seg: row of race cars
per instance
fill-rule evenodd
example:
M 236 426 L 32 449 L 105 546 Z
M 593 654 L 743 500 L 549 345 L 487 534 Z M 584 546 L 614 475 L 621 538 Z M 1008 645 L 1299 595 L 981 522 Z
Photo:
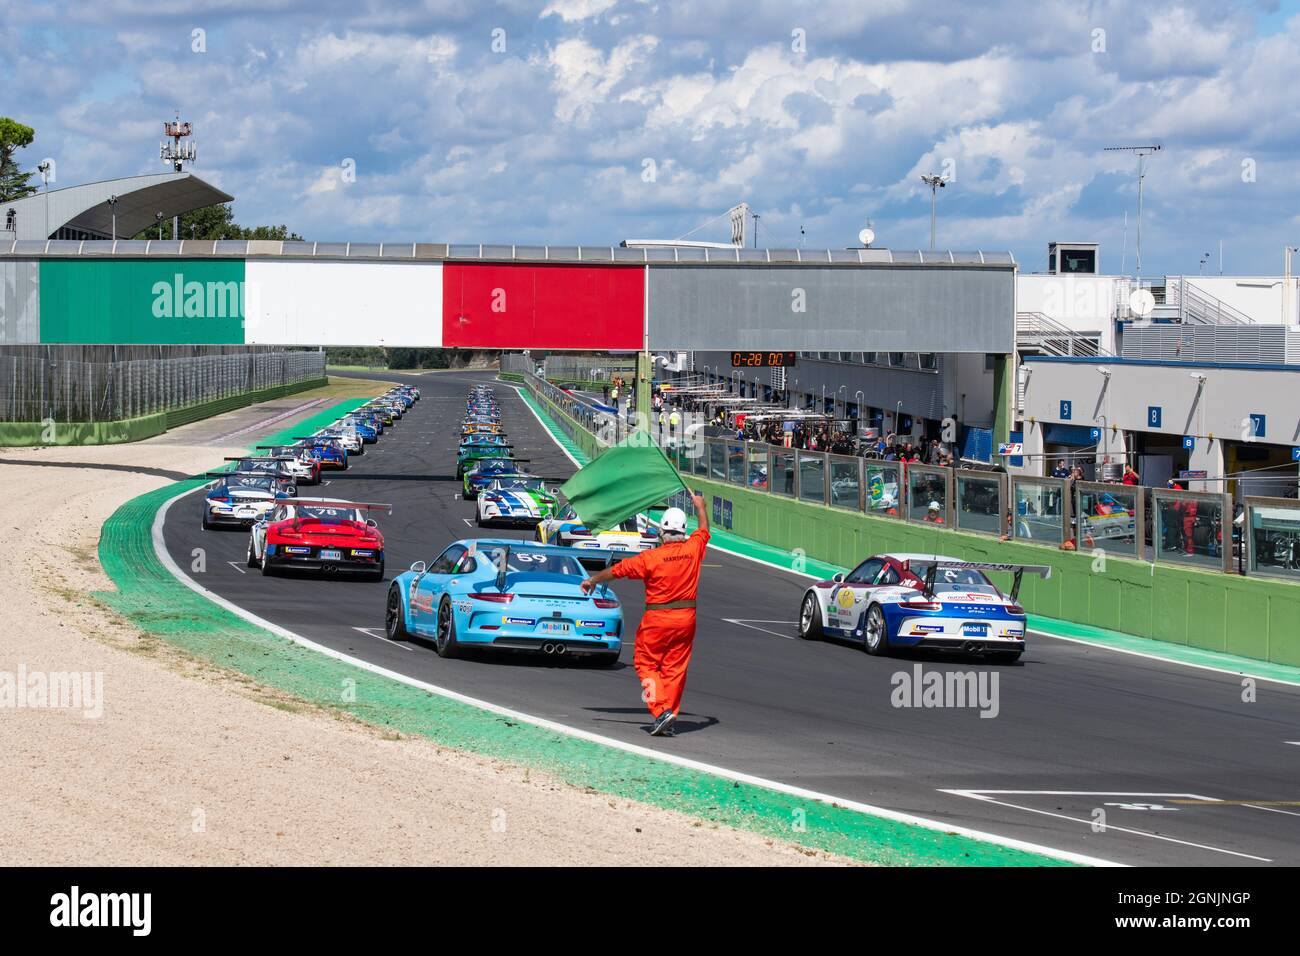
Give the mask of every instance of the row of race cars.
M 385 578 L 384 538 L 371 514 L 380 511 L 392 512 L 389 505 L 299 496 L 300 486 L 320 484 L 322 470 L 347 470 L 351 455 L 361 455 L 412 408 L 421 395 L 418 387 L 399 386 L 311 435 L 298 437 L 289 445 L 257 446 L 264 454 L 230 458 L 236 464 L 228 471 L 212 472 L 203 498 L 202 529 L 206 531 L 225 526 L 249 530 L 246 564 L 268 576 L 286 569 L 307 569 L 330 573 L 341 571 L 354 572 L 376 582 Z
M 438 655 L 451 658 L 467 647 L 573 656 L 611 665 L 619 659 L 624 631 L 622 608 L 615 594 L 603 585 L 589 596 L 580 589 L 589 569 L 659 545 L 658 530 L 649 515 L 639 514 L 610 529 L 588 529 L 551 481 L 526 469 L 529 460 L 514 455 L 493 388 L 480 384 L 470 390 L 459 432 L 456 469 L 464 500 L 474 502 L 477 525 L 532 528 L 535 539 L 469 538 L 453 541 L 433 560 L 417 562 L 391 580 L 385 603 L 385 634 L 394 642 L 416 637 L 431 640 Z M 1017 599 L 1023 574 L 1049 577 L 1050 567 L 975 563 L 938 555 L 886 554 L 869 557 L 850 572 L 808 585 L 801 594 L 797 627 L 804 639 L 829 637 L 857 643 L 874 655 L 906 647 L 962 652 L 1008 663 L 1019 658 L 1025 647 L 1026 616 Z M 402 385 L 324 429 L 286 446 L 258 447 L 269 454 L 239 458 L 233 471 L 214 473 L 204 501 L 203 528 L 230 524 L 249 529 L 248 564 L 269 575 L 287 567 L 327 572 L 356 571 L 373 580 L 384 579 L 383 537 L 371 513 L 392 509 L 387 505 L 298 497 L 297 486 L 319 481 L 322 468 L 347 468 L 349 455 L 361 454 L 419 400 L 419 389 Z M 1015 581 L 1006 595 L 987 576 L 988 571 L 1009 572 Z

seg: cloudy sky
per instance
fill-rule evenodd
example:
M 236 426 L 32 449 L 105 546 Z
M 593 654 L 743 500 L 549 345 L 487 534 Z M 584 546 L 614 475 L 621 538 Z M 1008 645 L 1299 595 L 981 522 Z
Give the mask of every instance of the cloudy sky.
M 157 170 L 161 123 L 178 111 L 195 125 L 200 160 L 192 170 L 236 196 L 236 217 L 243 224 L 286 224 L 310 239 L 613 244 L 627 237 L 677 238 L 744 199 L 760 216 L 760 245 L 843 248 L 870 221 L 882 246 L 917 249 L 929 243 L 929 195 L 920 173 L 951 174 L 939 198 L 939 246 L 1012 250 L 1027 271 L 1040 270 L 1051 239 L 1101 241 L 1103 269 L 1119 273 L 1128 212 L 1126 271 L 1134 270 L 1136 161 L 1103 146 L 1161 143 L 1164 151 L 1147 163 L 1143 274 L 1196 272 L 1204 252 L 1217 272 L 1220 239 L 1228 274 L 1279 273 L 1284 243 L 1300 244 L 1300 109 L 1295 76 L 1300 59 L 1300 1 L 1288 0 L 1145 2 L 791 0 L 506 0 L 497 4 L 464 0 L 216 0 L 165 5 L 144 0 L 0 1 L 0 112 L 37 128 L 37 141 L 21 155 L 26 166 L 54 157 L 60 186 Z M 724 219 L 691 234 L 725 242 Z

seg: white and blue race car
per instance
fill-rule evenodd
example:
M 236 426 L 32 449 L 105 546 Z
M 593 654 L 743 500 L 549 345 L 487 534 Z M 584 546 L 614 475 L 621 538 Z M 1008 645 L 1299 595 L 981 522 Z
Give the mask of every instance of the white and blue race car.
M 297 494 L 292 479 L 263 471 L 210 472 L 207 477 L 215 479 L 205 490 L 201 525 L 204 531 L 220 526 L 249 527 L 282 502 L 293 498 Z
M 1051 567 L 971 562 L 944 556 L 916 554 L 886 554 L 869 557 L 850 572 L 814 584 L 805 589 L 800 605 L 798 628 L 803 639 L 815 639 L 825 635 L 861 642 L 868 654 L 885 655 L 893 648 L 915 647 L 979 655 L 1006 662 L 1017 661 L 1025 648 L 1026 616 L 1017 599 L 1023 573 L 1050 578 Z M 985 571 L 1011 572 L 1015 583 L 1007 596 L 986 576 Z
M 479 492 L 476 502 L 477 524 L 481 527 L 492 525 L 516 525 L 533 526 L 553 513 L 558 505 L 555 494 L 545 486 L 543 479 L 524 475 L 501 475 L 489 483 L 485 489 Z

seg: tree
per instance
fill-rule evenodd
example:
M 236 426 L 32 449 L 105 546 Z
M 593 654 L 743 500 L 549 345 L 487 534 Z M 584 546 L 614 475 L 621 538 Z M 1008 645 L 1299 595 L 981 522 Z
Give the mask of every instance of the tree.
M 180 215 L 180 239 L 204 240 L 240 239 L 263 240 L 302 240 L 301 236 L 288 230 L 287 226 L 269 226 L 243 227 L 234 222 L 231 204 L 225 203 L 202 208 Z M 131 238 L 140 239 L 158 239 L 158 228 L 156 224 L 145 228 Z M 170 222 L 163 225 L 163 236 L 170 239 Z
M 34 129 L 7 117 L 0 116 L 0 202 L 21 198 L 36 192 L 36 187 L 29 182 L 34 173 L 21 171 L 14 159 L 15 150 L 31 145 L 35 135 Z

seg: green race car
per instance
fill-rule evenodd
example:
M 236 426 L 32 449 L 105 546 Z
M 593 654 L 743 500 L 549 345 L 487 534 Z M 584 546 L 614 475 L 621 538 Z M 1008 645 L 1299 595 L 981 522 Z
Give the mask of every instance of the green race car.
M 465 473 L 480 461 L 495 458 L 511 458 L 511 450 L 513 446 L 507 443 L 495 444 L 479 441 L 475 441 L 460 445 L 457 455 L 457 478 L 463 478 Z

